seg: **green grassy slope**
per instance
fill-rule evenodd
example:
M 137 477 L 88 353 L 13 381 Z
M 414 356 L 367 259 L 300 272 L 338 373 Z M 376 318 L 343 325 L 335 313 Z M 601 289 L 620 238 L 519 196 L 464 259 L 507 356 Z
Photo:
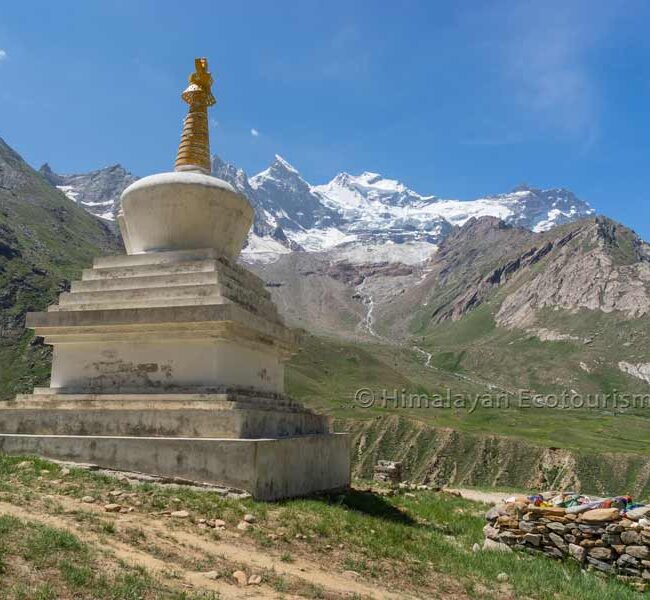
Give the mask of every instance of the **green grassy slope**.
M 204 594 L 186 579 L 186 574 L 216 571 L 218 579 L 235 595 L 238 589 L 227 585 L 234 568 L 251 572 L 251 567 L 263 577 L 259 596 L 339 599 L 355 597 L 308 583 L 311 569 L 301 568 L 304 579 L 283 575 L 281 565 L 304 561 L 339 577 L 354 571 L 354 580 L 410 597 L 492 599 L 515 598 L 569 600 L 625 600 L 644 597 L 623 582 L 582 571 L 575 562 L 557 562 L 545 556 L 473 550 L 474 544 L 482 543 L 487 505 L 471 502 L 447 493 L 427 491 L 400 491 L 388 497 L 362 484 L 346 493 L 270 504 L 244 500 L 226 499 L 211 491 L 146 484 L 138 485 L 75 469 L 65 474 L 59 465 L 36 459 L 0 456 L 0 509 L 16 507 L 30 519 L 0 516 L 0 588 L 8 600 L 69 598 L 113 600 L 129 599 L 216 600 L 219 594 Z M 272 571 L 248 564 L 234 564 L 223 553 L 224 544 L 273 558 L 277 566 Z M 142 556 L 165 561 L 170 569 L 154 574 L 132 564 Z M 134 508 L 130 518 L 101 510 L 102 503 L 115 502 Z M 200 520 L 223 519 L 226 525 L 222 531 L 196 527 Z M 245 512 L 255 516 L 254 525 L 245 531 L 235 529 Z M 112 554 L 118 546 L 134 553 L 127 565 Z M 161 511 L 187 510 L 186 519 L 166 518 Z M 87 495 L 98 500 L 91 505 L 81 501 Z M 42 524 L 49 519 L 56 519 L 56 528 Z M 496 579 L 499 573 L 507 573 L 506 583 Z

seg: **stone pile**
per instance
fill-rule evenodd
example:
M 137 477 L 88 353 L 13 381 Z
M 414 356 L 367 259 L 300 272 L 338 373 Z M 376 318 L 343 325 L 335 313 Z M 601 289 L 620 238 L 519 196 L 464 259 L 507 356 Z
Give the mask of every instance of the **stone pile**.
M 402 481 L 402 462 L 383 460 L 379 460 L 374 468 L 374 480 L 377 481 L 389 483 L 397 485 Z
M 529 552 L 540 552 L 557 559 L 576 560 L 584 569 L 591 569 L 613 574 L 636 583 L 642 587 L 650 581 L 650 505 L 633 504 L 629 496 L 607 499 L 592 499 L 574 494 L 546 493 L 534 496 L 515 496 L 490 509 L 486 515 L 488 522 L 484 529 L 486 539 L 483 549 L 500 550 L 519 550 Z

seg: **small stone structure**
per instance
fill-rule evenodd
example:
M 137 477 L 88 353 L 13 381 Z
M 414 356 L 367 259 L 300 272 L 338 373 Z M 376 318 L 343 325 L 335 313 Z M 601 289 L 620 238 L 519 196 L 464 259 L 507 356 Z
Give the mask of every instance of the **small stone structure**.
M 256 498 L 268 500 L 348 487 L 350 480 L 350 436 L 331 432 L 330 421 L 284 395 L 284 365 L 296 348 L 296 336 L 283 322 L 262 280 L 236 262 L 254 218 L 250 203 L 225 182 L 209 175 L 207 107 L 214 103 L 210 88 L 212 81 L 205 59 L 199 59 L 182 98 L 190 104 L 174 171 L 145 177 L 128 187 L 122 195 L 122 211 L 118 219 L 127 255 L 99 258 L 46 313 L 29 313 L 26 324 L 54 348 L 50 386 L 0 405 L 0 451 L 95 464 L 104 467 L 219 484 L 246 490 Z
M 376 481 L 389 483 L 395 485 L 401 483 L 403 479 L 402 462 L 397 461 L 379 460 L 378 461 L 374 468 L 374 480 Z
M 515 550 L 543 553 L 553 558 L 577 561 L 584 568 L 589 568 L 627 578 L 636 584 L 644 584 L 650 580 L 650 505 L 638 506 L 627 511 L 614 507 L 607 508 L 575 506 L 571 508 L 555 506 L 536 506 L 529 503 L 527 497 L 519 497 L 510 502 L 493 507 L 486 515 L 488 522 L 484 529 L 486 540 L 484 548 L 492 550 Z M 607 504 L 592 501 L 592 505 Z

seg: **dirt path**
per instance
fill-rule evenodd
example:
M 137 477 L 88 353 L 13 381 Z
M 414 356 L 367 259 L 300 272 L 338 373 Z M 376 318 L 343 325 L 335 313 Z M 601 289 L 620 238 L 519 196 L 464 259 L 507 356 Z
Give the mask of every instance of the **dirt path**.
M 327 565 L 297 557 L 290 563 L 283 562 L 271 552 L 263 552 L 244 542 L 216 540 L 181 529 L 170 529 L 160 519 L 141 513 L 115 514 L 115 524 L 117 528 L 136 527 L 146 532 L 162 545 L 177 542 L 184 552 L 194 552 L 200 555 L 216 556 L 233 564 L 232 571 L 245 564 L 247 572 L 272 571 L 276 574 L 294 579 L 320 588 L 333 597 L 345 598 L 353 596 L 386 600 L 408 600 L 416 597 L 403 593 L 395 594 L 368 583 L 356 580 L 355 575 L 339 574 L 328 569 Z M 108 536 L 100 536 L 79 526 L 72 518 L 66 518 L 66 513 L 82 510 L 99 515 L 107 515 L 99 506 L 80 503 L 69 498 L 57 497 L 65 512 L 57 515 L 43 514 L 8 503 L 0 502 L 0 513 L 70 531 L 83 541 L 110 550 L 116 558 L 143 567 L 159 577 L 167 579 L 171 570 L 179 581 L 190 585 L 193 589 L 218 592 L 224 600 L 245 598 L 272 599 L 280 598 L 291 599 L 304 597 L 279 593 L 267 585 L 239 587 L 222 578 L 211 580 L 202 572 L 192 571 L 153 556 L 147 552 Z
M 513 495 L 513 493 L 503 492 L 486 492 L 474 489 L 452 488 L 444 488 L 444 491 L 451 493 L 458 493 L 464 498 L 469 500 L 491 504 L 499 504 L 506 498 Z

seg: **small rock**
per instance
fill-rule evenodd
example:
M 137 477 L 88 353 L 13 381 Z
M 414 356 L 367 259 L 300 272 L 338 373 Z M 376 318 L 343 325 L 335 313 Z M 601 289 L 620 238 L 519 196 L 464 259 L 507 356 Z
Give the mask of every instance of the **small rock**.
M 586 550 L 582 547 L 575 544 L 570 543 L 568 547 L 569 554 L 580 563 L 584 560 Z
M 248 585 L 260 585 L 262 581 L 262 579 L 261 575 L 251 575 L 248 579 Z
M 581 521 L 585 523 L 602 523 L 617 520 L 620 518 L 619 511 L 617 508 L 604 508 L 602 509 L 595 509 L 587 511 L 581 514 Z
M 84 496 L 81 500 L 82 502 L 87 503 L 93 503 L 95 502 L 95 498 L 92 496 Z
M 613 551 L 609 548 L 601 547 L 594 547 L 588 551 L 588 555 L 598 560 L 606 561 L 610 559 Z
M 246 586 L 248 582 L 248 577 L 247 579 L 246 573 L 240 570 L 239 570 L 232 572 L 232 577 L 238 585 L 242 586 Z
M 480 551 L 481 549 L 480 545 L 478 543 L 474 543 L 472 547 L 472 551 L 475 553 Z
M 634 521 L 638 521 L 639 519 L 644 518 L 650 515 L 650 505 L 645 505 L 647 506 L 642 506 L 631 510 L 626 513 L 625 517 Z
M 509 576 L 506 573 L 502 572 L 497 575 L 497 581 L 503 583 L 508 581 L 509 580 Z
M 250 514 L 245 514 L 243 518 L 244 521 L 251 524 L 256 522 L 256 519 L 254 515 Z
M 620 567 L 627 567 L 634 568 L 638 566 L 639 562 L 638 560 L 630 555 L 626 554 L 622 554 L 616 562 Z
M 498 540 L 499 538 L 500 531 L 496 528 L 489 524 L 486 524 L 483 529 L 484 534 L 486 538 L 494 540 Z
M 632 556 L 639 559 L 648 559 L 650 556 L 650 550 L 646 546 L 640 545 L 629 545 L 631 546 L 626 546 L 625 551 L 628 555 Z
M 546 554 L 555 558 L 563 558 L 563 554 L 561 550 L 554 546 L 545 546 L 543 550 Z
M 220 573 L 217 571 L 210 571 L 205 573 L 204 572 L 204 576 L 209 579 L 215 580 L 219 578 L 220 577 Z
M 111 503 L 109 504 L 104 505 L 104 510 L 107 512 L 119 512 L 121 508 L 121 506 L 122 505 L 118 504 Z
M 226 522 L 220 519 L 216 519 L 211 523 L 213 527 L 218 529 L 222 529 L 226 527 Z
M 640 534 L 636 531 L 630 530 L 626 530 L 628 531 L 623 531 L 620 535 L 621 540 L 623 544 L 628 545 L 637 545 L 641 542 L 641 538 Z
M 113 497 L 111 498 L 116 498 L 122 495 L 124 493 L 120 490 L 113 490 L 108 492 L 108 496 Z
M 71 470 L 66 467 L 65 467 L 61 469 L 60 474 L 63 478 L 64 477 L 70 474 Z
M 251 528 L 252 527 L 251 523 L 244 521 L 240 521 L 236 527 L 239 530 L 245 531 Z
M 184 519 L 189 517 L 189 512 L 184 510 L 180 510 L 178 511 L 172 511 L 169 515 L 173 518 L 177 518 Z
M 19 469 L 26 469 L 31 467 L 32 465 L 33 464 L 29 461 L 23 461 L 19 463 L 15 466 Z
M 605 572 L 610 572 L 614 571 L 614 566 L 610 563 L 598 560 L 591 557 L 587 557 L 587 562 L 593 567 L 598 570 Z
M 360 574 L 358 572 L 351 570 L 345 570 L 347 571 L 343 571 L 343 575 L 344 575 L 355 578 L 360 578 Z
M 553 544 L 561 550 L 566 552 L 567 550 L 567 546 L 562 537 L 559 535 L 555 533 L 551 533 L 550 532 L 549 537 Z
M 482 549 L 485 551 L 495 551 L 508 552 L 512 552 L 512 550 L 508 545 L 489 539 L 484 540 Z

